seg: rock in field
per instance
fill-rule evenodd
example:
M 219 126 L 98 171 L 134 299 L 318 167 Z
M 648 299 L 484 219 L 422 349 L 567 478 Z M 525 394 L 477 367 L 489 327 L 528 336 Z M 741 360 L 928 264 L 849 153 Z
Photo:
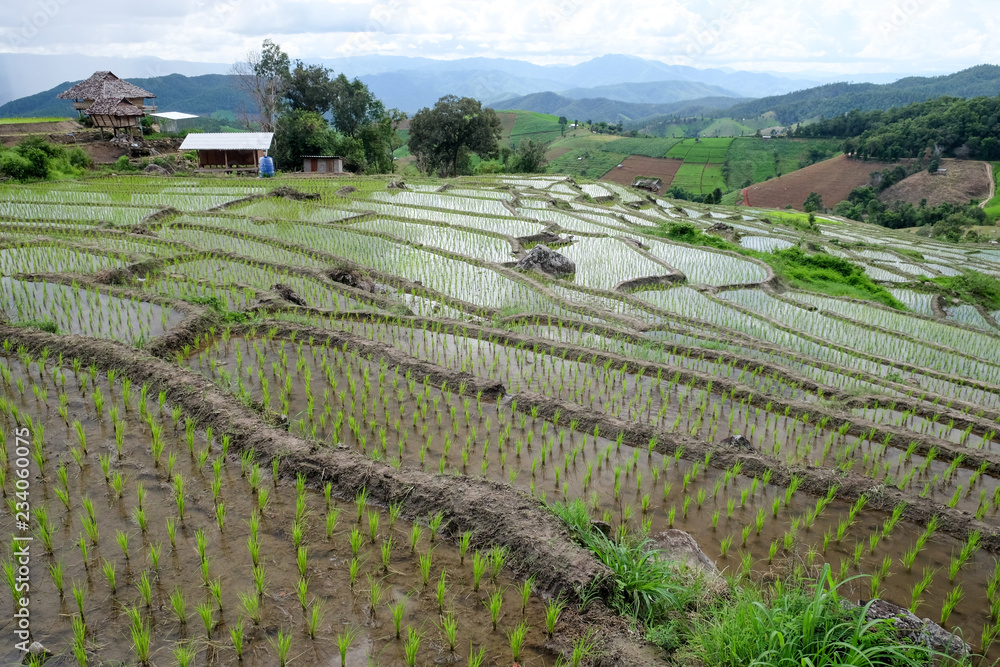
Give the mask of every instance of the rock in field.
M 735 449 L 752 453 L 757 453 L 756 449 L 750 440 L 741 434 L 736 434 L 721 441 L 722 445 Z
M 866 618 L 868 621 L 890 619 L 898 637 L 957 658 L 968 657 L 971 653 L 970 646 L 959 637 L 927 618 L 921 619 L 907 609 L 883 599 L 874 599 L 867 610 Z M 868 604 L 864 600 L 861 605 Z
M 653 536 L 654 547 L 662 552 L 660 559 L 681 564 L 696 572 L 701 572 L 710 578 L 721 577 L 715 562 L 704 553 L 691 535 L 687 532 L 675 529 L 669 529 Z
M 288 286 L 279 283 L 272 286 L 272 289 L 276 291 L 283 299 L 293 304 L 301 306 L 308 306 L 308 303 Z
M 567 276 L 575 273 L 575 263 L 564 255 L 550 249 L 542 243 L 533 247 L 517 264 L 514 268 L 525 271 L 537 270 L 543 273 L 555 276 Z

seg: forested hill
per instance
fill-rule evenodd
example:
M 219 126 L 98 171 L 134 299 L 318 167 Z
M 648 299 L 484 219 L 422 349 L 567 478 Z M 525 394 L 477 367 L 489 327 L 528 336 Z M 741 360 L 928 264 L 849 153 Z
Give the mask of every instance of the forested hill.
M 153 101 L 160 111 L 177 111 L 202 115 L 207 115 L 217 111 L 234 111 L 244 104 L 248 109 L 251 105 L 237 89 L 230 75 L 212 74 L 190 77 L 177 74 L 151 78 L 129 78 L 130 83 L 155 93 L 157 97 Z M 76 116 L 71 100 L 56 99 L 56 95 L 77 82 L 66 82 L 46 91 L 11 101 L 0 107 L 0 117 L 61 116 Z
M 889 84 L 853 83 L 834 83 L 781 95 L 762 98 L 742 103 L 725 110 L 725 115 L 737 118 L 758 116 L 773 110 L 781 123 L 786 125 L 813 118 L 838 116 L 854 110 L 866 111 L 890 109 L 943 96 L 967 98 L 996 95 L 1000 88 L 1000 65 L 979 65 L 953 74 L 935 77 L 908 77 Z
M 929 149 L 931 156 L 950 155 L 988 160 L 1000 160 L 1000 96 L 966 99 L 943 97 L 885 111 L 853 112 L 798 128 L 794 135 L 802 137 L 828 137 L 845 138 L 844 152 L 855 152 L 863 159 L 893 160 L 903 157 L 923 157 Z

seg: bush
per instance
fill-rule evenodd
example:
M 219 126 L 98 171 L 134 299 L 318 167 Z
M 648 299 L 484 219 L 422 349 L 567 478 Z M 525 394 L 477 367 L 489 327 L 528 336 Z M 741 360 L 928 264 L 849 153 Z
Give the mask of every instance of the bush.
M 607 594 L 605 601 L 611 609 L 622 615 L 631 617 L 648 625 L 654 625 L 665 619 L 669 612 L 683 607 L 685 602 L 692 594 L 678 578 L 670 564 L 657 558 L 658 552 L 650 547 L 650 541 L 615 540 L 610 539 L 592 527 L 586 505 L 582 500 L 566 503 L 557 503 L 550 508 L 567 524 L 576 539 L 592 552 L 613 574 L 612 580 L 606 583 Z
M 1000 280 L 992 276 L 974 271 L 970 271 L 961 275 L 952 277 L 939 277 L 934 279 L 935 282 L 962 295 L 966 300 L 983 305 L 989 310 L 1000 309 Z
M 856 665 L 914 666 L 931 664 L 936 653 L 924 647 L 904 643 L 892 633 L 888 620 L 865 621 L 866 608 L 843 605 L 837 590 L 840 585 L 835 585 L 826 564 L 819 580 L 811 586 L 798 582 L 778 587 L 772 599 L 766 599 L 761 590 L 751 587 L 738 588 L 734 599 L 720 605 L 712 617 L 695 620 L 689 651 L 709 667 Z
M 117 172 L 132 172 L 137 171 L 140 169 L 131 163 L 127 155 L 122 155 L 112 164 L 112 169 Z
M 0 150 L 0 175 L 19 181 L 43 180 L 48 178 L 77 176 L 92 163 L 89 156 L 81 149 L 75 147 L 67 150 L 64 146 L 49 144 L 40 137 L 33 136 L 24 140 L 12 149 Z

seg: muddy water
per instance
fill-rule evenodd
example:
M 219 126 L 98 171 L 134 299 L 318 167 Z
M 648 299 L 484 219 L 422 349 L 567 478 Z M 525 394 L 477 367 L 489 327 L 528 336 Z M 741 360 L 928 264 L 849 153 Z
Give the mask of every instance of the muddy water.
M 937 460 L 925 465 L 925 457 L 907 454 L 903 449 L 874 442 L 866 438 L 837 432 L 842 423 L 815 417 L 807 423 L 788 415 L 759 408 L 670 380 L 619 372 L 614 369 L 526 350 L 517 350 L 480 340 L 391 327 L 387 332 L 371 325 L 344 322 L 344 326 L 378 340 L 388 341 L 416 357 L 500 381 L 512 392 L 525 388 L 621 416 L 648 423 L 662 429 L 717 441 L 737 433 L 747 435 L 762 450 L 783 458 L 790 464 L 810 464 L 862 470 L 874 479 L 912 489 L 931 498 L 974 513 L 984 504 L 1000 507 L 993 495 L 997 481 L 992 475 L 983 475 L 970 487 L 973 470 L 962 468 L 949 473 L 947 464 Z M 753 371 L 720 365 L 719 370 L 736 378 L 752 376 Z M 226 362 L 235 365 L 232 353 Z M 271 357 L 262 364 L 275 363 Z
M 754 576 L 788 572 L 796 564 L 829 562 L 840 577 L 877 572 L 887 555 L 891 560 L 889 576 L 881 583 L 882 595 L 904 605 L 910 604 L 910 588 L 922 578 L 923 568 L 945 567 L 935 575 L 918 612 L 939 620 L 944 597 L 952 588 L 946 568 L 961 545 L 950 537 L 934 535 L 909 572 L 901 564 L 902 555 L 924 528 L 903 520 L 871 547 L 872 534 L 881 536 L 885 513 L 864 510 L 837 541 L 838 523 L 847 519 L 849 507 L 833 502 L 815 518 L 808 518 L 818 499 L 780 487 L 738 475 L 728 480 L 724 472 L 682 460 L 617 443 L 610 434 L 581 433 L 571 425 L 532 418 L 529 409 L 466 397 L 410 381 L 406 374 L 364 359 L 305 345 L 285 341 L 283 361 L 281 341 L 257 341 L 270 384 L 272 406 L 280 411 L 281 372 L 289 372 L 288 412 L 294 428 L 325 442 L 340 442 L 376 458 L 398 459 L 402 465 L 504 481 L 551 501 L 580 498 L 591 505 L 593 516 L 654 534 L 671 526 L 690 531 L 710 556 L 729 571 L 741 570 L 741 552 L 750 554 Z M 977 553 L 958 574 L 953 585 L 962 584 L 964 596 L 947 625 L 963 627 L 970 639 L 978 638 L 987 609 L 986 584 L 994 566 L 986 553 Z M 192 358 L 193 365 L 217 380 L 230 372 L 232 386 L 237 386 L 236 373 L 254 399 L 262 396 L 256 373 L 259 360 L 251 342 L 234 339 L 218 353 L 212 349 Z M 854 584 L 858 600 L 872 596 L 868 579 Z M 235 349 L 256 370 L 238 372 Z M 314 402 L 310 418 L 305 376 L 308 367 Z M 920 480 L 935 474 L 936 461 Z M 732 538 L 725 555 L 722 542 Z M 994 508 L 987 520 L 997 520 Z M 756 525 L 759 512 L 762 520 L 759 532 Z M 364 390 L 366 372 L 370 389 Z
M 11 320 L 53 320 L 61 333 L 69 333 L 116 340 L 131 343 L 142 340 L 149 341 L 177 325 L 184 318 L 181 312 L 150 303 L 118 298 L 90 290 L 57 284 L 21 281 L 6 277 L 0 277 L 0 300 L 4 311 Z
M 171 651 L 180 642 L 191 642 L 199 654 L 194 664 L 234 664 L 237 657 L 228 633 L 242 615 L 240 593 L 254 595 L 248 521 L 259 501 L 251 488 L 252 469 L 243 470 L 239 460 L 222 458 L 221 440 L 194 426 L 190 446 L 183 414 L 175 424 L 169 404 L 161 410 L 154 396 L 145 402 L 153 422 L 161 426 L 165 448 L 157 465 L 152 456 L 150 431 L 138 414 L 139 387 L 131 387 L 128 411 L 120 378 L 111 383 L 99 376 L 96 382 L 107 402 L 99 420 L 90 383 L 84 391 L 72 370 L 62 370 L 66 383 L 8 358 L 12 379 L 23 379 L 27 390 L 22 394 L 15 383 L 3 387 L 0 395 L 44 429 L 45 464 L 41 472 L 32 461 L 31 502 L 47 508 L 54 553 L 48 556 L 38 535 L 32 544 L 31 611 L 33 637 L 72 662 L 72 615 L 77 612 L 72 586 L 83 590 L 88 655 L 103 664 L 136 662 L 125 608 L 135 606 L 151 629 L 153 659 L 156 664 L 172 664 Z M 369 507 L 358 527 L 354 502 L 333 500 L 332 509 L 341 511 L 331 538 L 326 537 L 327 503 L 322 493 L 306 489 L 303 545 L 307 548 L 308 605 L 321 604 L 325 613 L 314 640 L 305 632 L 308 622 L 297 595 L 299 575 L 293 538 L 297 493 L 294 482 L 272 479 L 269 470 L 259 470 L 259 485 L 270 493 L 259 526 L 260 562 L 267 574 L 260 625 L 246 619 L 245 665 L 277 665 L 274 643 L 280 630 L 292 638 L 291 656 L 300 664 L 340 665 L 336 636 L 350 628 L 359 633 L 347 656 L 347 665 L 403 664 L 403 642 L 396 639 L 389 605 L 402 602 L 402 634 L 410 627 L 422 633 L 417 663 L 463 662 L 470 645 L 484 648 L 488 664 L 501 664 L 512 659 L 505 633 L 525 619 L 530 627 L 521 664 L 550 666 L 556 659 L 545 647 L 543 601 L 532 596 L 523 616 L 516 582 L 505 570 L 494 585 L 486 575 L 477 592 L 472 587 L 472 551 L 461 564 L 456 544 L 440 539 L 432 541 L 426 524 L 413 552 L 410 548 L 411 523 L 400 518 L 389 529 L 390 517 L 382 508 Z M 456 654 L 446 646 L 435 591 L 443 569 L 446 573 L 445 611 L 452 610 L 458 619 Z M 97 545 L 87 539 L 88 557 L 85 563 L 76 541 L 83 535 L 84 497 L 92 500 L 99 532 Z M 205 535 L 209 579 L 221 583 L 221 611 L 206 587 L 198 547 L 199 530 Z M 68 423 L 80 420 L 88 449 L 79 466 L 70 451 L 81 450 L 77 433 L 58 413 L 60 391 L 64 391 Z M 353 589 L 350 582 L 351 532 L 356 525 L 364 536 L 358 555 L 360 566 Z M 126 425 L 122 459 L 117 456 L 113 424 L 107 411 L 115 404 Z M 503 591 L 502 612 L 495 632 L 484 600 L 497 589 Z M 13 633 L 11 599 L 6 590 L 0 598 L 0 633 Z M 108 454 L 112 479 L 119 472 L 125 477 L 121 499 L 105 479 L 98 458 Z M 219 460 L 219 499 L 226 509 L 222 530 L 218 525 L 212 488 L 215 461 Z M 168 471 L 172 457 L 172 475 L 182 477 L 185 506 L 181 520 Z M 178 589 L 186 599 L 186 624 L 179 623 L 169 598 Z M 63 564 L 65 596 L 60 596 L 47 567 L 56 562 Z M 13 419 L 0 413 L 9 459 L 13 459 Z M 211 643 L 195 606 L 204 602 L 212 607 Z M 58 498 L 60 460 L 65 464 L 69 508 Z M 371 613 L 369 574 L 384 591 L 383 599 Z M 151 582 L 151 605 L 146 606 L 137 586 L 144 572 Z M 0 652 L 1 663 L 13 664 L 21 657 L 9 641 Z M 418 556 L 432 554 L 428 586 L 423 586 Z M 144 489 L 145 532 L 140 527 L 136 515 L 139 483 Z M 0 518 L 0 531 L 15 535 L 14 517 L 8 510 Z M 105 561 L 115 564 L 116 591 L 112 589 L 102 570 Z M 117 530 L 130 535 L 127 560 L 116 540 Z M 392 539 L 388 569 L 382 569 L 382 544 Z M 37 400 L 31 389 L 32 381 L 48 391 L 47 401 Z M 153 568 L 150 549 L 160 546 L 159 570 Z M 370 540 L 370 515 L 379 517 L 375 540 Z M 169 518 L 177 522 L 173 547 L 166 526 Z M 8 459 L 6 488 L 10 495 L 13 480 Z

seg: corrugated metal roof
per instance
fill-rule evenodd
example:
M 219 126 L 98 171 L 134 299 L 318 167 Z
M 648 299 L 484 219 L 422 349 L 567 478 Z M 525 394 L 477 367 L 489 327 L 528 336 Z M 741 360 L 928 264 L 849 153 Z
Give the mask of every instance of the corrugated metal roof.
M 273 139 L 273 133 L 252 132 L 232 133 L 198 133 L 188 134 L 180 147 L 181 150 L 269 150 Z
M 328 155 L 303 155 L 299 157 L 306 158 L 315 158 L 320 159 L 318 158 L 329 159 L 335 159 L 333 158 L 343 159 L 342 156 Z
M 160 113 L 152 113 L 148 115 L 171 120 L 181 120 L 199 117 L 196 115 L 179 112 L 162 112 Z

